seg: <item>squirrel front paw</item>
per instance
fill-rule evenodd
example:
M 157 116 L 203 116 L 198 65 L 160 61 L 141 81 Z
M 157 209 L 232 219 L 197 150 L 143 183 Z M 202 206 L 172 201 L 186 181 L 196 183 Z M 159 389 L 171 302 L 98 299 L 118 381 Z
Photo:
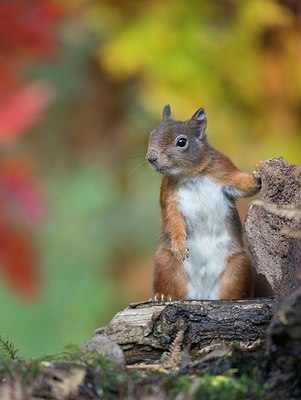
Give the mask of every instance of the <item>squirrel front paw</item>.
M 176 242 L 172 243 L 171 250 L 171 251 L 176 259 L 178 260 L 176 261 L 182 262 L 189 257 L 189 248 L 187 247 L 186 240 L 181 242 Z
M 259 161 L 256 165 L 254 172 L 253 170 L 253 175 L 255 182 L 255 188 L 259 190 L 261 188 L 262 184 L 262 180 L 263 174 L 262 175 L 263 168 L 265 165 L 269 165 L 269 164 L 273 159 L 270 158 L 263 161 Z
M 261 169 L 264 163 L 264 161 L 261 161 L 257 163 L 254 172 L 253 170 L 253 175 L 255 182 L 255 187 L 256 189 L 260 189 L 261 187 Z

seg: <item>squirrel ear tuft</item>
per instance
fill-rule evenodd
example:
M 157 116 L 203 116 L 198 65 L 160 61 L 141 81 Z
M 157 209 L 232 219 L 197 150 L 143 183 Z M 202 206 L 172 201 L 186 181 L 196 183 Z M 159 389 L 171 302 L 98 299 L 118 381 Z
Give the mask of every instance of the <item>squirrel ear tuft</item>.
M 171 119 L 171 109 L 169 104 L 168 104 L 164 106 L 162 113 L 162 121 L 172 120 Z
M 199 138 L 204 137 L 204 132 L 207 124 L 207 120 L 204 108 L 199 108 L 192 117 L 191 120 L 195 122 L 197 126 L 197 137 Z

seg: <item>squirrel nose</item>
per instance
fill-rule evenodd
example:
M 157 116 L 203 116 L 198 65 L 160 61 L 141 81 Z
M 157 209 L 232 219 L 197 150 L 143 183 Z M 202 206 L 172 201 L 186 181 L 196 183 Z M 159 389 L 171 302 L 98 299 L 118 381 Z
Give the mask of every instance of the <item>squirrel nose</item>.
M 153 152 L 149 152 L 151 153 L 147 153 L 146 157 L 148 161 L 152 164 L 154 164 L 158 159 L 157 155 Z

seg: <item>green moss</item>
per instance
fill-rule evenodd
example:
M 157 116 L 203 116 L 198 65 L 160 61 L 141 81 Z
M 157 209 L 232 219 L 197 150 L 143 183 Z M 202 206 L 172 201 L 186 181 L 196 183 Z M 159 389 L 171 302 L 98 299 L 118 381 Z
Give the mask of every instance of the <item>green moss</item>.
M 238 378 L 222 376 L 205 376 L 199 380 L 199 384 L 196 388 L 194 395 L 195 400 L 206 398 L 208 400 L 213 400 L 217 399 L 222 400 L 239 400 L 252 399 L 257 400 L 265 398 L 266 391 L 265 387 L 256 383 L 256 382 L 244 375 Z

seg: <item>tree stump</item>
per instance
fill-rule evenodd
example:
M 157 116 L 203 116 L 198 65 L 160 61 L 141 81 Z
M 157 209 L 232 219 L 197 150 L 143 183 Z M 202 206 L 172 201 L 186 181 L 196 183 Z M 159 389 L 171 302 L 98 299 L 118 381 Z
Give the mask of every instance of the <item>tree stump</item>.
M 300 284 L 301 260 L 301 240 L 298 238 L 290 237 L 282 232 L 286 229 L 295 230 L 301 230 L 301 221 L 297 219 L 291 219 L 283 217 L 256 205 L 252 205 L 249 210 L 245 224 L 245 231 L 249 249 L 252 256 L 255 267 L 258 273 L 264 275 L 271 286 L 275 295 L 275 309 L 278 309 L 280 305 L 287 296 L 294 292 Z M 265 204 L 286 205 L 301 205 L 301 165 L 294 165 L 290 164 L 282 158 L 265 161 L 260 170 L 262 186 L 258 199 Z

